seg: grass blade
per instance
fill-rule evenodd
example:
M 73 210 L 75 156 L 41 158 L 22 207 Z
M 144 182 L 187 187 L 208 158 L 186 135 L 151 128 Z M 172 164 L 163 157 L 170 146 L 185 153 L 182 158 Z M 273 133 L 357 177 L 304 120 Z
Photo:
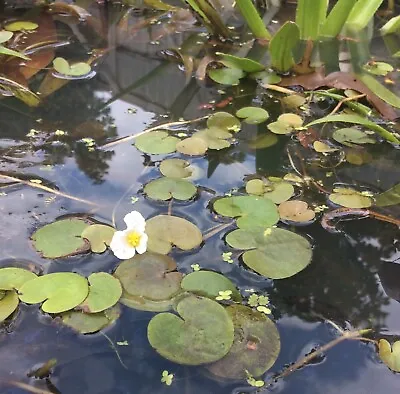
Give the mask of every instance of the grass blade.
M 320 35 L 326 37 L 336 37 L 341 31 L 351 11 L 357 0 L 339 0 L 335 5 L 327 17 L 323 25 L 320 30 Z
M 298 0 L 296 12 L 296 24 L 298 25 L 300 32 L 300 38 L 303 40 L 316 40 L 319 35 L 319 31 L 322 24 L 325 22 L 328 4 L 328 0 Z
M 373 17 L 380 6 L 384 0 L 358 0 L 356 4 L 354 5 L 346 22 L 345 27 L 349 29 L 354 31 L 358 31 L 364 29 L 368 24 Z
M 400 31 L 400 15 L 390 19 L 380 30 L 380 31 L 382 35 L 386 35 L 397 32 L 399 29 Z

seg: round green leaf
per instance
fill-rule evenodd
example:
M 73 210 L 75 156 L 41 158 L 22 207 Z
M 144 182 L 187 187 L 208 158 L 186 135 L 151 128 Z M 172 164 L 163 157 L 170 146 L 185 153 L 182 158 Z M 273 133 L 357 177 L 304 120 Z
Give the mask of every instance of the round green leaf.
M 231 299 L 237 302 L 241 302 L 241 296 L 235 285 L 227 278 L 221 274 L 215 272 L 209 271 L 199 271 L 188 274 L 184 277 L 181 284 L 182 289 L 186 291 L 194 293 L 198 295 L 203 296 L 214 299 L 219 295 L 219 291 L 231 290 L 232 294 Z
M 245 74 L 242 70 L 234 68 L 221 68 L 219 69 L 213 69 L 208 72 L 209 77 L 215 82 L 220 84 L 229 85 L 237 85 L 240 83 L 240 79 L 244 77 L 246 75 Z
M 226 148 L 230 146 L 232 142 L 227 141 L 233 137 L 231 133 L 220 128 L 212 127 L 213 128 L 204 129 L 196 132 L 192 138 L 201 139 L 206 143 L 209 149 L 218 150 Z
M 236 116 L 240 118 L 244 118 L 244 122 L 250 124 L 259 124 L 263 122 L 269 118 L 269 114 L 265 109 L 257 107 L 244 107 L 242 108 L 236 112 Z
M 101 312 L 115 305 L 122 295 L 122 287 L 120 281 L 109 274 L 104 272 L 92 273 L 88 278 L 90 284 L 88 297 L 78 306 L 86 313 L 94 313 Z
M 199 246 L 202 241 L 202 234 L 198 227 L 187 220 L 179 217 L 168 215 L 159 215 L 149 219 L 146 223 L 146 232 L 149 238 L 148 241 L 148 250 L 156 253 L 167 254 L 171 251 L 172 246 L 176 246 L 180 249 L 185 250 L 190 250 Z
M 86 252 L 89 250 L 89 244 L 83 239 L 81 237 L 82 232 L 90 225 L 83 220 L 72 217 L 72 219 L 63 219 L 49 224 L 37 230 L 32 236 L 33 244 L 36 250 L 42 253 L 43 257 L 48 258 L 57 258 L 64 257 Z
M 215 53 L 222 58 L 221 59 L 220 62 L 224 64 L 226 67 L 230 67 L 242 70 L 247 73 L 259 72 L 265 69 L 264 65 L 258 62 L 251 59 L 245 58 L 240 57 L 229 54 L 218 52 Z
M 257 179 L 252 179 L 246 183 L 246 193 L 256 195 L 261 195 L 269 199 L 275 203 L 279 204 L 284 201 L 286 201 L 293 195 L 294 191 L 293 185 L 287 182 L 281 181 L 272 181 Z
M 249 147 L 253 149 L 262 149 L 270 147 L 274 145 L 278 142 L 278 138 L 277 136 L 273 134 L 268 132 L 269 133 L 259 135 L 248 143 Z
M 14 289 L 6 292 L 4 296 L 0 301 L 0 322 L 2 322 L 10 316 L 17 308 L 19 303 L 19 299 L 17 294 Z
M 281 135 L 288 134 L 292 132 L 293 132 L 293 128 L 285 124 L 278 122 L 272 122 L 267 125 L 267 127 L 272 133 Z
M 161 162 L 160 167 L 160 171 L 165 177 L 174 178 L 187 178 L 192 175 L 192 171 L 189 162 L 185 160 L 174 158 L 170 159 L 166 159 Z
M 332 136 L 334 140 L 344 145 L 348 146 L 352 146 L 352 144 L 372 144 L 377 143 L 375 139 L 361 130 L 354 128 L 341 128 L 343 129 L 338 129 L 334 131 Z
M 144 193 L 149 197 L 155 200 L 161 200 L 165 201 L 172 198 L 183 201 L 189 200 L 195 196 L 197 192 L 197 187 L 187 180 L 175 178 L 162 177 L 154 180 L 148 183 L 144 188 Z
M 148 154 L 166 154 L 170 153 L 175 152 L 176 148 L 176 144 L 181 140 L 178 137 L 170 136 L 168 132 L 159 130 L 160 131 L 153 131 L 145 133 L 137 137 L 135 141 L 135 146 L 141 151 Z
M 285 97 L 281 99 L 281 102 L 286 106 L 291 109 L 295 109 L 299 107 L 300 107 L 306 103 L 306 98 L 303 96 L 296 94 L 292 94 L 290 95 Z
M 303 124 L 303 120 L 299 115 L 291 113 L 287 113 L 280 115 L 277 120 L 280 123 L 288 126 L 292 128 L 298 128 L 302 126 Z
M 333 189 L 333 193 L 329 195 L 329 200 L 338 205 L 349 208 L 367 208 L 371 206 L 373 201 L 371 197 L 364 195 L 360 192 L 356 190 L 349 188 L 345 188 L 341 187 Z
M 312 253 L 311 246 L 305 238 L 292 232 L 278 228 L 273 228 L 266 230 L 246 230 L 238 229 L 228 234 L 226 238 L 227 243 L 234 248 L 247 250 L 243 255 L 243 261 L 247 266 L 263 276 L 274 279 L 281 279 L 293 276 L 305 268 L 311 261 Z
M 170 313 L 161 313 L 153 317 L 148 326 L 148 339 L 152 347 L 162 356 L 169 360 L 180 364 L 189 365 L 199 365 L 216 361 L 225 356 L 228 352 L 232 345 L 234 336 L 234 327 L 231 319 L 225 308 L 216 302 L 207 298 L 190 296 L 180 301 L 177 306 L 177 312 L 180 316 Z
M 393 66 L 387 63 L 383 62 L 377 62 L 373 61 L 368 63 L 363 66 L 364 70 L 374 75 L 377 75 L 384 76 L 395 69 L 394 68 Z
M 25 30 L 26 31 L 34 30 L 38 28 L 38 24 L 33 22 L 27 21 L 16 21 L 8 24 L 4 26 L 5 30 L 12 32 Z
M 12 267 L 0 268 L 0 289 L 3 290 L 15 290 L 13 289 L 19 290 L 23 284 L 37 277 L 37 275 L 32 272 L 28 270 L 19 268 Z
M 277 84 L 281 81 L 281 77 L 275 73 L 274 72 L 266 71 L 262 71 L 254 73 L 253 73 L 249 76 L 253 79 L 256 79 L 259 83 L 263 85 L 267 84 L 268 85 L 273 84 Z
M 279 213 L 281 220 L 285 220 L 295 222 L 303 223 L 312 221 L 315 217 L 315 212 L 308 208 L 308 204 L 306 202 L 297 200 L 293 200 L 289 201 L 285 201 L 280 204 L 278 208 Z
M 326 143 L 322 141 L 314 141 L 313 146 L 314 150 L 319 153 L 329 153 L 333 152 L 338 151 L 338 149 L 332 147 Z
M 238 379 L 243 379 L 247 377 L 246 371 L 252 376 L 256 377 L 260 376 L 273 366 L 280 352 L 280 337 L 276 326 L 265 314 L 255 311 L 248 307 L 241 305 L 231 305 L 226 309 L 233 321 L 235 333 L 234 342 L 228 354 L 220 360 L 208 366 L 207 369 L 215 375 L 225 378 Z
M 89 226 L 82 232 L 81 237 L 89 241 L 92 252 L 97 253 L 102 253 L 106 250 L 109 245 L 116 230 L 110 226 L 99 224 L 95 224 Z
M 59 73 L 64 75 L 77 77 L 82 76 L 88 74 L 91 70 L 91 66 L 85 62 L 81 62 L 70 65 L 67 60 L 61 57 L 58 57 L 53 60 L 53 66 L 55 70 Z
M 0 33 L 0 44 L 1 44 L 9 40 L 13 36 L 13 32 L 8 31 L 4 30 L 1 30 Z
M 117 305 L 112 308 L 99 313 L 95 313 L 89 314 L 78 311 L 69 311 L 61 314 L 62 323 L 70 327 L 74 330 L 82 334 L 87 334 L 97 332 L 106 327 L 112 324 L 120 315 L 120 307 Z
M 226 197 L 216 200 L 213 205 L 214 209 L 218 214 L 234 218 L 238 218 L 237 223 L 238 227 L 243 228 L 248 228 L 261 227 L 266 228 L 278 223 L 279 217 L 276 205 L 270 200 L 266 198 L 253 196 L 235 196 L 233 197 Z
M 33 304 L 43 302 L 42 307 L 42 311 L 49 313 L 60 313 L 74 308 L 83 302 L 87 296 L 89 291 L 87 279 L 75 273 L 63 272 L 53 273 L 41 276 L 27 282 L 19 289 L 19 297 L 21 301 L 29 304 Z
M 176 150 L 181 153 L 184 154 L 192 156 L 196 156 L 203 155 L 205 154 L 208 148 L 208 144 L 206 140 L 202 138 L 194 137 L 190 137 L 184 139 L 176 144 Z
M 396 372 L 400 372 L 400 341 L 396 341 L 392 346 L 386 339 L 379 339 L 379 355 L 382 360 L 391 370 Z
M 225 112 L 216 112 L 208 118 L 207 123 L 207 127 L 210 128 L 217 128 L 230 131 L 235 132 L 239 131 L 241 126 L 240 122 L 236 117 L 229 113 Z

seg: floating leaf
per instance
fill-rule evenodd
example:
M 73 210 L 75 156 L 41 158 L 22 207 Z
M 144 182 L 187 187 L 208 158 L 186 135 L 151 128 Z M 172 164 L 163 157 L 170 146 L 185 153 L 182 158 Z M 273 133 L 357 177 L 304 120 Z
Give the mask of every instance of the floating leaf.
M 379 206 L 388 206 L 395 205 L 400 203 L 400 183 L 399 183 L 388 190 L 376 196 L 376 205 Z
M 314 141 L 313 146 L 314 150 L 319 153 L 329 153 L 337 151 L 338 149 L 332 147 L 326 143 L 321 141 Z
M 216 298 L 221 290 L 227 290 L 231 291 L 232 296 L 230 297 L 237 302 L 241 302 L 241 296 L 235 285 L 226 277 L 218 273 L 210 271 L 199 271 L 188 274 L 184 277 L 181 284 L 182 289 L 186 291 L 191 292 L 198 295 L 207 297 L 212 299 Z
M 13 32 L 8 31 L 4 30 L 0 30 L 0 44 L 1 44 L 9 40 L 13 36 Z
M 176 148 L 176 144 L 180 141 L 179 138 L 172 136 L 171 137 L 167 131 L 158 131 L 153 131 L 145 133 L 137 137 L 135 141 L 135 146 L 141 151 L 148 154 L 166 154 L 170 153 L 175 152 Z
M 334 140 L 344 145 L 349 146 L 353 146 L 353 144 L 372 144 L 377 143 L 375 139 L 361 130 L 354 128 L 342 128 L 334 131 L 332 136 Z
M 81 237 L 82 232 L 90 225 L 83 220 L 75 218 L 70 219 L 64 219 L 48 224 L 34 232 L 31 238 L 32 238 L 34 246 L 37 251 L 42 253 L 43 257 L 48 258 L 58 258 L 86 252 L 89 250 L 89 244 L 83 239 Z
M 21 31 L 25 30 L 26 31 L 34 30 L 38 28 L 38 24 L 33 22 L 27 21 L 17 21 L 6 24 L 5 27 L 4 25 L 5 30 L 12 32 Z
M 116 230 L 110 226 L 99 224 L 94 224 L 85 228 L 81 235 L 81 237 L 89 241 L 92 252 L 97 253 L 102 253 L 106 250 L 109 245 Z
M 235 333 L 234 342 L 228 354 L 220 360 L 208 366 L 207 369 L 215 375 L 225 378 L 236 379 L 242 379 L 246 377 L 246 369 L 252 376 L 260 376 L 270 369 L 275 362 L 280 352 L 280 336 L 275 324 L 267 317 L 263 314 L 242 305 L 231 305 L 226 309 L 233 321 Z
M 245 230 L 241 229 L 235 230 L 227 235 L 226 240 L 229 245 L 235 248 L 248 250 L 243 255 L 243 261 L 247 266 L 263 276 L 274 279 L 281 279 L 293 276 L 305 268 L 311 261 L 312 253 L 310 244 L 305 238 L 292 232 L 278 228 L 273 228 L 266 231 L 261 229 L 253 230 L 247 229 Z
M 208 148 L 208 143 L 205 139 L 194 137 L 190 137 L 185 139 L 184 139 L 176 144 L 176 150 L 181 153 L 192 156 L 196 156 L 203 155 L 205 154 Z
M 224 64 L 227 67 L 243 70 L 244 72 L 249 73 L 258 72 L 264 70 L 265 66 L 258 62 L 251 59 L 245 58 L 219 52 L 215 53 L 221 58 L 220 62 Z
M 0 268 L 0 290 L 19 290 L 23 284 L 31 280 L 36 279 L 37 275 L 30 271 L 25 269 L 12 267 Z
M 225 308 L 216 302 L 207 298 L 190 296 L 180 301 L 177 306 L 177 312 L 180 316 L 170 313 L 161 313 L 153 317 L 148 326 L 148 339 L 152 347 L 162 356 L 169 360 L 180 364 L 189 365 L 199 365 L 213 362 L 219 360 L 227 354 L 232 345 L 234 336 L 234 327 L 231 319 Z
M 69 64 L 68 61 L 61 57 L 58 57 L 53 60 L 53 66 L 55 70 L 59 73 L 64 75 L 78 77 L 86 75 L 91 72 L 91 67 L 88 63 L 82 62 L 77 63 L 73 64 Z
M 259 134 L 255 139 L 250 141 L 248 144 L 250 148 L 255 149 L 262 149 L 270 147 L 274 145 L 278 142 L 278 137 L 274 134 L 273 134 L 269 132 L 265 134 Z
M 88 334 L 92 333 L 97 332 L 113 323 L 120 315 L 120 307 L 117 305 L 112 308 L 104 311 L 103 312 L 87 314 L 80 311 L 70 311 L 60 314 L 63 324 L 67 325 L 76 331 L 82 334 Z
M 394 70 L 393 66 L 387 63 L 382 62 L 378 62 L 372 61 L 363 66 L 364 70 L 374 75 L 379 75 L 384 76 L 388 73 L 393 71 Z
M 306 98 L 297 94 L 292 94 L 290 95 L 285 97 L 281 99 L 281 102 L 286 106 L 289 108 L 294 109 L 300 107 L 306 103 Z
M 115 305 L 122 295 L 122 287 L 120 281 L 109 274 L 104 272 L 92 273 L 88 278 L 90 284 L 88 297 L 78 306 L 86 313 L 94 313 L 101 312 Z
M 215 211 L 220 215 L 235 218 L 237 218 L 237 224 L 239 228 L 269 227 L 277 223 L 279 217 L 276 205 L 270 200 L 266 198 L 251 196 L 235 196 L 233 197 L 224 197 L 214 202 L 213 206 Z
M 225 130 L 215 127 L 204 129 L 196 132 L 192 138 L 198 138 L 202 139 L 207 145 L 208 149 L 217 150 L 223 149 L 229 147 L 232 143 L 228 140 L 233 137 L 231 133 Z
M 396 372 L 400 372 L 400 341 L 396 341 L 392 346 L 386 339 L 379 339 L 379 355 L 383 362 L 392 370 Z
M 350 149 L 346 151 L 346 161 L 352 164 L 357 165 L 362 165 L 368 163 L 369 163 L 373 160 L 373 156 L 366 150 L 362 149 L 358 149 L 354 148 L 356 149 Z
M 242 108 L 236 112 L 236 116 L 240 118 L 244 118 L 244 122 L 250 124 L 259 124 L 263 122 L 269 118 L 269 113 L 265 110 L 263 108 L 255 107 L 244 107 Z
M 275 73 L 270 71 L 259 71 L 261 72 L 252 73 L 249 77 L 256 80 L 260 83 L 258 84 L 264 85 L 277 84 L 281 81 L 281 77 Z
M 286 201 L 281 203 L 278 208 L 279 214 L 281 219 L 294 222 L 298 222 L 303 223 L 312 221 L 315 217 L 315 212 L 311 209 L 308 208 L 308 204 L 306 202 L 298 200 L 292 200 L 290 201 Z
M 166 370 L 165 369 L 162 373 L 162 375 L 161 382 L 167 384 L 165 385 L 170 386 L 172 383 L 174 376 L 173 374 L 168 374 L 170 373 Z
M 349 208 L 367 208 L 372 205 L 372 201 L 371 197 L 367 196 L 356 190 L 349 188 L 340 187 L 338 188 L 334 188 L 332 193 L 329 196 L 329 200 L 338 205 Z
M 165 201 L 172 198 L 183 201 L 189 200 L 195 196 L 197 192 L 197 187 L 190 182 L 186 180 L 175 178 L 162 177 L 154 180 L 145 185 L 144 189 L 144 193 L 149 197 L 155 200 L 161 200 Z
M 246 192 L 249 194 L 263 196 L 278 204 L 289 199 L 293 195 L 294 191 L 293 185 L 287 182 L 279 180 L 278 181 L 274 181 L 258 179 L 251 179 L 246 184 Z
M 276 122 L 271 123 L 267 126 L 270 131 L 276 134 L 288 134 L 292 132 L 297 128 L 299 128 L 303 125 L 303 121 L 301 117 L 295 114 L 290 113 L 286 113 L 279 116 Z
M 42 311 L 49 313 L 60 313 L 74 308 L 83 302 L 87 296 L 89 291 L 87 279 L 75 273 L 63 272 L 53 273 L 41 276 L 27 282 L 19 289 L 19 297 L 21 301 L 29 304 L 33 304 L 43 302 L 42 307 Z
M 185 250 L 190 250 L 199 246 L 202 241 L 202 235 L 198 227 L 187 220 L 179 217 L 168 215 L 159 215 L 149 219 L 146 223 L 146 232 L 149 238 L 148 243 L 148 250 L 156 253 L 167 254 L 171 251 L 172 246 L 176 246 L 180 249 Z
M 17 308 L 19 303 L 19 299 L 17 294 L 15 290 L 11 290 L 6 292 L 4 296 L 0 301 L 0 322 L 2 322 L 10 316 Z
M 170 159 L 166 159 L 161 162 L 160 167 L 160 171 L 165 177 L 174 178 L 189 178 L 192 174 L 192 170 L 188 161 L 175 158 Z
M 225 112 L 216 112 L 208 118 L 207 123 L 207 127 L 210 128 L 218 128 L 229 131 L 236 132 L 240 130 L 240 122 L 236 117 L 229 113 Z
M 240 79 L 244 77 L 245 73 L 241 70 L 236 68 L 220 68 L 218 69 L 213 69 L 208 72 L 209 77 L 215 82 L 220 84 L 234 86 L 232 85 L 237 85 L 240 83 Z

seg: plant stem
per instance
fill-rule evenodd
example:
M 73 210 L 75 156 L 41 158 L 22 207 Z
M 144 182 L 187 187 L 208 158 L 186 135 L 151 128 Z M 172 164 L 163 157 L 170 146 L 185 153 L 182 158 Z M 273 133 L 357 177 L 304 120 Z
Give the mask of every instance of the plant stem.
M 239 10 L 253 34 L 257 39 L 263 39 L 269 40 L 273 37 L 265 26 L 263 21 L 258 12 L 256 8 L 253 4 L 251 0 L 237 0 L 236 4 Z

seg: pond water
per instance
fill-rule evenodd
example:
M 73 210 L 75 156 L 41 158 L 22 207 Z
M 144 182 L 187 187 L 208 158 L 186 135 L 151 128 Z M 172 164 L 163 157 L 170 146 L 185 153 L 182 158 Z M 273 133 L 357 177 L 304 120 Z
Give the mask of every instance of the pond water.
M 181 47 L 188 53 L 204 55 L 217 44 L 207 44 L 203 31 L 184 15 L 177 21 L 165 16 L 159 23 L 149 24 L 150 14 L 131 13 L 123 30 L 116 22 L 123 12 L 121 6 L 92 5 L 91 11 L 102 37 L 94 34 L 86 22 L 78 22 L 70 17 L 56 17 L 57 29 L 75 44 L 57 48 L 57 54 L 65 58 L 82 57 L 94 48 L 107 47 L 108 52 L 95 68 L 96 75 L 89 79 L 73 80 L 47 98 L 42 107 L 30 108 L 13 98 L 0 99 L 0 173 L 25 180 L 41 180 L 42 184 L 79 199 L 75 200 L 3 178 L 0 192 L 0 234 L 1 266 L 38 267 L 43 273 L 74 272 L 87 276 L 97 271 L 113 272 L 120 262 L 110 250 L 100 254 L 91 253 L 55 260 L 41 258 L 29 239 L 34 231 L 64 215 L 88 214 L 96 220 L 122 229 L 125 214 L 136 209 L 146 218 L 169 213 L 186 218 L 199 227 L 203 234 L 225 220 L 216 217 L 210 203 L 216 197 L 243 190 L 246 177 L 256 174 L 279 177 L 294 172 L 291 161 L 297 169 L 306 167 L 308 174 L 328 188 L 337 183 L 357 186 L 376 193 L 387 190 L 399 181 L 399 150 L 384 142 L 366 148 L 370 159 L 362 165 L 341 164 L 304 149 L 294 137 L 281 135 L 271 147 L 254 149 L 254 141 L 266 134 L 266 126 L 243 124 L 236 143 L 226 149 L 212 151 L 203 156 L 185 157 L 177 152 L 166 155 L 143 154 L 130 141 L 102 147 L 115 139 L 139 133 L 154 125 L 198 118 L 220 110 L 234 114 L 240 108 L 253 105 L 267 109 L 273 121 L 285 110 L 276 96 L 261 89 L 250 80 L 229 88 L 187 77 L 182 69 L 168 57 L 159 55 L 162 50 Z M 268 380 L 312 351 L 337 337 L 336 325 L 344 329 L 373 328 L 372 339 L 387 337 L 395 340 L 400 333 L 399 274 L 399 232 L 395 225 L 369 218 L 342 222 L 340 233 L 331 233 L 322 228 L 319 219 L 307 226 L 278 225 L 305 236 L 312 244 L 312 262 L 303 271 L 287 279 L 270 280 L 247 268 L 240 256 L 242 252 L 229 247 L 224 238 L 234 225 L 212 235 L 197 249 L 185 252 L 174 249 L 171 255 L 176 261 L 179 273 L 187 274 L 193 271 L 192 265 L 221 273 L 234 282 L 244 298 L 253 292 L 269 295 L 272 320 L 276 323 L 281 339 L 281 350 L 275 365 L 260 378 Z M 0 386 L 3 394 L 30 392 L 10 382 L 22 382 L 45 392 L 94 394 L 167 393 L 243 393 L 256 391 L 244 380 L 226 380 L 215 377 L 203 366 L 183 366 L 164 359 L 148 344 L 147 327 L 155 313 L 132 309 L 122 305 L 121 317 L 103 332 L 85 335 L 77 334 L 33 305 L 21 304 L 13 317 L 0 331 Z M 355 340 L 342 342 L 269 388 L 270 392 L 287 394 L 312 393 L 397 393 L 400 388 L 400 378 L 380 361 L 374 344 Z M 197 168 L 195 184 L 200 188 L 195 199 L 187 202 L 158 202 L 145 197 L 143 186 L 159 176 L 160 160 L 173 157 L 184 158 Z M 28 377 L 27 373 L 54 357 L 58 361 L 48 380 Z M 312 105 L 310 119 L 325 116 L 335 107 L 336 102 L 326 100 Z M 302 198 L 327 205 L 326 197 L 307 187 Z M 204 121 L 173 128 L 188 133 L 206 126 Z M 375 38 L 371 47 L 380 58 L 386 57 L 380 38 Z M 167 386 L 160 381 L 164 369 L 174 374 L 173 385 Z M 386 208 L 383 213 L 394 216 L 400 213 L 398 206 Z M 233 264 L 224 261 L 221 255 L 232 251 Z M 208 103 L 222 103 L 220 108 L 213 108 Z M 303 156 L 301 161 L 296 154 L 299 148 Z M 276 18 L 285 18 L 285 9 Z M 221 50 L 228 51 L 228 45 L 221 45 Z

